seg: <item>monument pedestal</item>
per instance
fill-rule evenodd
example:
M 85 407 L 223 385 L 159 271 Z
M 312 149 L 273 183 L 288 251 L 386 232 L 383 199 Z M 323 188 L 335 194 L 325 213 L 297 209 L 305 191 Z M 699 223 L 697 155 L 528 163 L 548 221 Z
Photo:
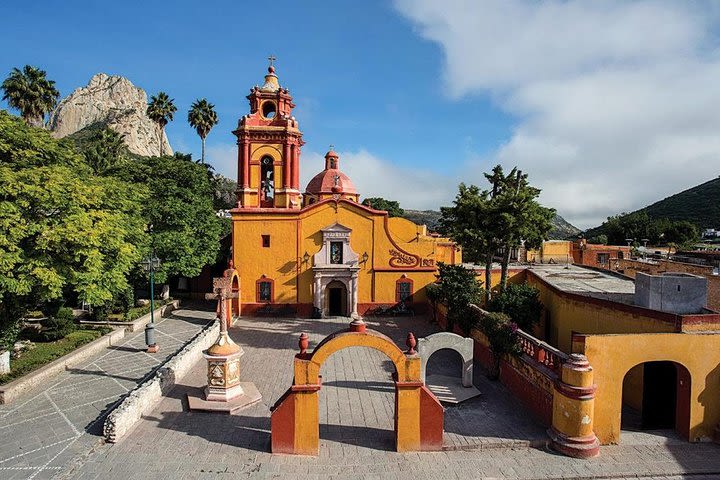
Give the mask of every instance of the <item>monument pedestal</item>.
M 208 385 L 203 389 L 198 389 L 187 394 L 188 402 L 190 410 L 232 413 L 260 401 L 262 397 L 256 386 L 251 382 L 240 382 L 240 358 L 244 352 L 240 347 L 233 343 L 220 342 L 222 338 L 203 354 L 208 363 L 207 371 Z M 236 350 L 231 353 L 217 355 L 217 350 Z

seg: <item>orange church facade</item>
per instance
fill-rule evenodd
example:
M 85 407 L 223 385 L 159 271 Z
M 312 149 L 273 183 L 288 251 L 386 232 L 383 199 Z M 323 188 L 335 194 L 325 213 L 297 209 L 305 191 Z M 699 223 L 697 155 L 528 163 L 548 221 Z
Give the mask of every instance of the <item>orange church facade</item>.
M 390 218 L 387 213 L 361 205 L 359 193 L 348 176 L 340 170 L 340 157 L 332 150 L 326 154 L 324 168 L 301 190 L 299 178 L 303 140 L 298 122 L 292 114 L 294 106 L 289 90 L 281 87 L 272 65 L 261 87 L 255 86 L 248 96 L 251 111 L 241 118 L 235 131 L 238 147 L 238 204 L 232 211 L 233 251 L 231 256 L 240 276 L 240 306 L 243 316 L 271 312 L 302 316 L 362 316 L 378 306 L 402 305 L 417 311 L 426 306 L 425 287 L 436 280 L 437 263 L 461 263 L 462 255 L 459 247 L 448 239 L 428 235 L 426 228 L 401 218 Z

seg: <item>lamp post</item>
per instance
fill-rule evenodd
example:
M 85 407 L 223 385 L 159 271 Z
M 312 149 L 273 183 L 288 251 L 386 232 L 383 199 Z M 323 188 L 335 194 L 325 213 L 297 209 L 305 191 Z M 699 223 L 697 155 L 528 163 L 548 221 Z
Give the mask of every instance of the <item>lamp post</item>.
M 155 353 L 159 351 L 159 348 L 155 340 L 154 323 L 154 271 L 160 267 L 160 260 L 154 254 L 154 249 L 152 254 L 145 260 L 142 263 L 144 270 L 150 274 L 150 309 L 151 321 L 145 326 L 145 339 L 148 353 Z

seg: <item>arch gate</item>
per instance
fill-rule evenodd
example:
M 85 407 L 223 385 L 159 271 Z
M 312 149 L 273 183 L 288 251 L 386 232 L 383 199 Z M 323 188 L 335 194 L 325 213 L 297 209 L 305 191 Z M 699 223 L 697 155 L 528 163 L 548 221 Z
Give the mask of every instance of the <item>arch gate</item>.
M 449 332 L 439 332 L 422 338 L 418 339 L 418 352 L 421 357 L 421 378 L 424 383 L 426 381 L 427 365 L 430 358 L 435 352 L 444 349 L 450 349 L 456 351 L 461 355 L 463 363 L 462 370 L 462 384 L 465 388 L 473 386 L 472 382 L 473 376 L 473 353 L 474 343 L 472 338 L 467 337 L 463 337 L 457 334 Z
M 442 450 L 444 409 L 421 379 L 420 370 L 421 358 L 413 349 L 403 352 L 386 336 L 377 331 L 366 329 L 362 325 L 330 334 L 310 353 L 305 353 L 307 337 L 303 335 L 300 340 L 301 352 L 294 357 L 294 383 L 271 408 L 271 447 L 273 453 L 317 455 L 319 447 L 319 392 L 321 385 L 320 366 L 334 353 L 348 347 L 369 347 L 384 353 L 393 363 L 396 371 L 393 377 L 395 384 L 395 423 L 396 451 L 401 452 Z

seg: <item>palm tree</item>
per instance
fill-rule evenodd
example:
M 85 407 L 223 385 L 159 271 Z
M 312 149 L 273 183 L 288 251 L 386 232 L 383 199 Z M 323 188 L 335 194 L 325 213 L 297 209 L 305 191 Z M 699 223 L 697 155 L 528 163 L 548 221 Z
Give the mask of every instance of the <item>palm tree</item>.
M 174 104 L 174 99 L 170 99 L 166 93 L 161 91 L 156 96 L 152 96 L 147 109 L 147 116 L 158 125 L 158 136 L 160 156 L 163 156 L 164 151 L 163 150 L 164 144 L 162 135 L 164 127 L 171 121 L 173 120 L 173 114 L 178 110 Z
M 30 65 L 26 65 L 22 71 L 15 67 L 1 85 L 4 92 L 3 100 L 7 100 L 9 106 L 20 111 L 21 115 L 27 124 L 38 127 L 42 127 L 45 114 L 53 110 L 57 103 L 59 92 L 55 87 L 55 82 L 47 79 L 46 72 Z
M 218 122 L 218 118 L 214 109 L 214 105 L 209 103 L 205 98 L 194 101 L 188 113 L 188 121 L 191 127 L 195 128 L 197 133 L 200 137 L 202 142 L 202 148 L 201 163 L 205 164 L 205 141 L 207 136 L 211 130 Z

